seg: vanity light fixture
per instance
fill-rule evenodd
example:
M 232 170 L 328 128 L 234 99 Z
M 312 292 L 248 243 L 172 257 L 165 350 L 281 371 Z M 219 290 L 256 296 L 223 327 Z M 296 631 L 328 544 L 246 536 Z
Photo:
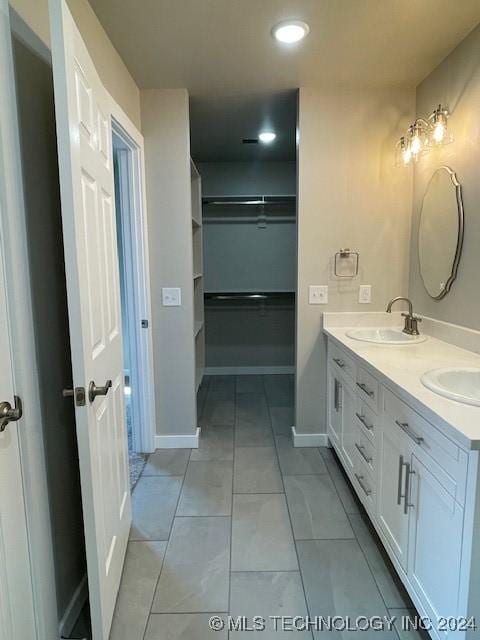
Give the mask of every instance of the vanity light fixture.
M 282 22 L 274 26 L 272 30 L 272 35 L 277 41 L 288 44 L 293 44 L 298 42 L 304 38 L 309 33 L 310 29 L 308 25 L 305 22 L 296 20 Z
M 420 117 L 416 119 L 414 123 L 409 126 L 406 135 L 402 136 L 397 143 L 396 148 L 396 166 L 407 166 L 413 161 L 417 162 L 421 155 L 427 152 L 431 147 L 447 144 L 453 141 L 453 137 L 448 130 L 448 119 L 450 114 L 448 108 L 440 104 L 432 113 L 427 120 Z
M 268 131 L 264 131 L 266 132 L 261 132 L 258 137 L 261 142 L 265 144 L 269 144 L 273 142 L 276 138 L 276 134 L 274 132 Z

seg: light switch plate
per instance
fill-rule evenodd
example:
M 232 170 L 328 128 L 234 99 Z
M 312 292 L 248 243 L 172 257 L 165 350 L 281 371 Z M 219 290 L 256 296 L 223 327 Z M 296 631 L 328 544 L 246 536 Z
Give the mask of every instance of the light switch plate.
M 359 300 L 358 298 L 359 303 L 363 304 L 367 304 L 371 303 L 371 299 L 372 287 L 371 285 L 360 285 L 359 290 Z
M 163 306 L 181 306 L 181 288 L 162 288 L 162 302 Z
M 328 304 L 328 285 L 309 285 L 309 304 Z

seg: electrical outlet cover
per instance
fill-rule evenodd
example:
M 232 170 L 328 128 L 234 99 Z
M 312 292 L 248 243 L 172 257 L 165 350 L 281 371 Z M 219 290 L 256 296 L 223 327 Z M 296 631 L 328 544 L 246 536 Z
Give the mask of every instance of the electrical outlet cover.
M 372 287 L 371 285 L 360 285 L 359 290 L 359 300 L 358 298 L 359 303 L 363 304 L 367 304 L 371 303 L 371 299 Z

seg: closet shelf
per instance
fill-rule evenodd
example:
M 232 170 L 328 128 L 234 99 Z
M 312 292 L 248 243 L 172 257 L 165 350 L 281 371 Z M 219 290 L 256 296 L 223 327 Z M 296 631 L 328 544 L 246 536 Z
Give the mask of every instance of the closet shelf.
M 248 300 L 253 301 L 263 301 L 273 299 L 290 299 L 295 297 L 295 291 L 277 291 L 275 292 L 205 292 L 204 296 L 205 300 L 222 301 Z

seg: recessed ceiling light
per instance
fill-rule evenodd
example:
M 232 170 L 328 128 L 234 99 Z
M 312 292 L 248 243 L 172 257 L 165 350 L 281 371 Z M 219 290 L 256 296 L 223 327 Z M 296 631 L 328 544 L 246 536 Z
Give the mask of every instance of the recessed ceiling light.
M 306 23 L 302 21 L 285 21 L 274 26 L 272 30 L 272 34 L 278 41 L 290 44 L 298 42 L 304 38 L 309 33 L 310 29 Z
M 271 143 L 276 139 L 276 135 L 275 133 L 266 131 L 267 132 L 261 132 L 259 135 L 259 139 L 262 143 L 267 144 Z

